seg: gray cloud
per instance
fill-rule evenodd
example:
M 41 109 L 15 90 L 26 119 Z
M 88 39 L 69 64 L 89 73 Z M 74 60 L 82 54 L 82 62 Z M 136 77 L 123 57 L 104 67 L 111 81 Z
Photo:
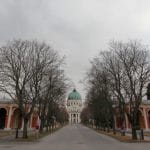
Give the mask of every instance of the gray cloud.
M 89 66 L 89 60 L 93 57 L 99 53 L 97 52 L 107 47 L 107 43 L 112 39 L 120 40 L 137 39 L 142 39 L 143 43 L 149 44 L 150 34 L 150 9 L 149 11 L 150 2 L 147 0 L 112 0 L 45 0 L 0 0 L 0 42 L 1 44 L 8 40 L 15 38 L 36 39 L 48 42 L 63 55 L 67 55 L 67 71 L 68 75 L 74 82 L 81 93 L 84 93 L 82 85 L 78 83 L 83 77 L 86 70 Z

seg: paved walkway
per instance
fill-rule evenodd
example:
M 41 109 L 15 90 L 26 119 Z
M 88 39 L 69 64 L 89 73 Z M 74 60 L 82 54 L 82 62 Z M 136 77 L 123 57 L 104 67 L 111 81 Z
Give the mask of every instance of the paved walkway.
M 98 133 L 93 130 L 88 128 L 81 125 L 69 125 L 61 129 L 53 134 L 46 137 L 41 140 L 42 141 L 31 143 L 22 143 L 18 144 L 14 143 L 7 144 L 9 143 L 0 144 L 0 150 L 7 150 L 5 149 L 14 150 L 61 150 L 110 150 L 108 149 L 115 150 L 149 150 L 150 148 L 150 143 L 123 143 L 119 142 L 116 140 L 104 135 L 102 135 Z

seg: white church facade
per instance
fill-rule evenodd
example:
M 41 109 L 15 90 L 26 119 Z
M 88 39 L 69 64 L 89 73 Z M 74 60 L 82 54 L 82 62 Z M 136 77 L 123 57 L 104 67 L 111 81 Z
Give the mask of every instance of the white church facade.
M 82 109 L 82 101 L 80 93 L 75 89 L 69 94 L 67 101 L 67 109 L 69 116 L 69 123 L 80 123 L 81 121 L 80 116 Z

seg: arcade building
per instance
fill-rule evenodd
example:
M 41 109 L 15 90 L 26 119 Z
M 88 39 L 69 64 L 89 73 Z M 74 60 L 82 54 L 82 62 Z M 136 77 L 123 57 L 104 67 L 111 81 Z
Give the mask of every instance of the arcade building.
M 11 101 L 0 101 L 0 129 L 10 130 L 11 129 L 16 129 L 18 126 L 18 121 L 20 125 L 19 126 L 20 129 L 23 128 L 23 119 L 21 119 L 21 122 L 18 118 L 20 117 L 18 117 L 19 113 L 18 105 L 14 103 Z M 33 113 L 32 114 L 28 124 L 28 128 L 33 129 L 35 129 L 35 126 L 36 128 L 38 121 L 39 123 L 38 110 L 35 108 Z M 26 106 L 27 112 L 30 108 L 30 106 Z
M 141 103 L 141 104 L 138 111 L 139 117 L 140 128 L 141 128 L 148 131 L 149 129 L 150 131 L 150 101 L 148 100 L 143 100 Z M 125 130 L 129 130 L 131 129 L 131 125 L 128 119 L 127 113 L 125 113 L 125 120 L 123 124 L 123 128 L 122 126 L 120 114 L 116 109 L 116 113 L 114 117 L 115 119 L 115 128 L 118 129 L 124 128 Z M 127 108 L 126 106 L 127 111 L 129 111 L 129 107 L 127 104 Z
M 17 104 L 11 101 L 4 101 L 0 100 L 0 129 L 3 129 L 8 130 L 17 128 L 18 124 L 19 121 L 20 123 L 20 128 L 23 128 L 23 118 L 20 122 L 18 119 L 19 112 Z M 80 123 L 81 121 L 80 116 L 83 106 L 83 105 L 80 93 L 75 89 L 68 95 L 66 105 L 69 116 L 69 123 Z M 139 108 L 139 113 L 140 127 L 148 131 L 150 130 L 150 101 L 148 100 L 143 100 Z M 31 129 L 35 129 L 35 128 L 39 122 L 38 110 L 39 109 L 35 108 L 28 123 L 28 128 Z M 119 112 L 116 111 L 116 113 L 114 117 L 115 119 L 115 128 L 117 129 L 122 128 L 121 120 Z M 125 114 L 124 128 L 125 130 L 129 130 L 131 129 L 131 125 L 129 121 L 128 120 L 127 114 Z M 29 108 L 30 110 L 30 106 L 26 106 L 27 111 Z
M 14 101 L 6 100 L 0 100 L 0 130 L 5 130 L 16 129 L 18 126 L 18 122 L 19 124 L 19 128 L 22 129 L 23 127 L 23 123 L 24 123 L 23 119 L 19 120 L 19 112 L 18 105 L 13 102 Z M 69 114 L 69 123 L 79 123 L 81 122 L 80 118 L 80 114 L 82 110 L 82 101 L 80 93 L 75 89 L 69 94 L 69 95 L 67 99 L 67 110 Z M 36 108 L 35 108 L 28 123 L 28 129 L 35 129 L 36 127 L 39 123 L 38 109 Z M 26 107 L 26 111 L 27 111 L 31 108 L 30 107 L 28 104 Z

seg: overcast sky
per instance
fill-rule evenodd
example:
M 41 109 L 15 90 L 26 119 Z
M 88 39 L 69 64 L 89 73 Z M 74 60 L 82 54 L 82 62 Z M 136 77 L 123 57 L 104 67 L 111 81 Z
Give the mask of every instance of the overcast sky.
M 149 45 L 150 39 L 150 0 L 0 0 L 0 44 L 2 44 L 9 40 L 20 38 L 25 39 L 36 39 L 41 41 L 45 41 L 51 45 L 55 49 L 59 51 L 61 55 L 65 55 L 67 64 L 66 69 L 67 75 L 71 78 L 79 92 L 81 92 L 82 96 L 84 97 L 83 85 L 78 81 L 82 80 L 87 69 L 90 65 L 89 60 L 96 56 L 100 50 L 106 49 L 109 41 L 113 39 L 126 41 L 130 39 L 135 39 L 142 40 L 143 43 Z

